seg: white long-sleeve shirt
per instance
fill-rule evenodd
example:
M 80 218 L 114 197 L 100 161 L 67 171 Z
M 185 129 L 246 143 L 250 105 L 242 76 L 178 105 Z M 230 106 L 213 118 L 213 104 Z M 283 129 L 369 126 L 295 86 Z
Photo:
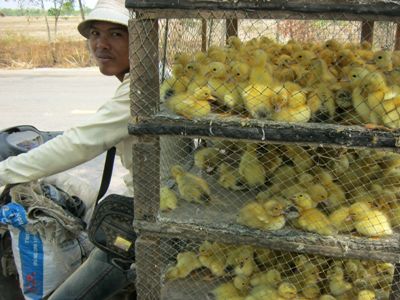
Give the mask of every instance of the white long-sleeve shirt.
M 85 122 L 64 132 L 63 134 L 28 152 L 17 156 L 11 157 L 0 163 L 0 187 L 6 184 L 27 182 L 35 180 L 67 170 L 90 160 L 99 155 L 113 146 L 116 146 L 118 155 L 120 156 L 122 165 L 131 172 L 132 164 L 132 149 L 133 137 L 129 136 L 128 131 L 128 122 L 130 115 L 130 109 L 129 90 L 130 86 L 129 74 L 127 74 L 123 81 L 117 89 L 113 98 L 100 107 L 96 113 Z M 133 195 L 132 179 L 131 174 L 124 179 L 130 194 Z

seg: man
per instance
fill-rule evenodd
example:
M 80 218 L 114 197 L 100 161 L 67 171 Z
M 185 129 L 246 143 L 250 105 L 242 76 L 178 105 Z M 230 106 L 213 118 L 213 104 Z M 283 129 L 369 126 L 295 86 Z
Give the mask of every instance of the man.
M 79 32 L 88 39 L 90 48 L 102 74 L 115 77 L 122 82 L 117 89 L 113 98 L 102 105 L 95 115 L 85 122 L 66 131 L 61 135 L 27 153 L 12 157 L 0 163 L 0 187 L 6 184 L 21 183 L 36 180 L 68 169 L 90 160 L 114 146 L 117 148 L 117 153 L 121 158 L 122 165 L 131 172 L 132 162 L 132 139 L 128 133 L 128 121 L 130 113 L 129 86 L 129 55 L 128 26 L 129 12 L 125 7 L 123 0 L 99 0 L 96 6 L 86 19 L 78 25 Z M 50 300 L 85 299 L 104 299 L 125 286 L 129 283 L 128 273 L 120 270 L 107 262 L 107 254 L 96 248 L 84 263 L 50 296 Z M 132 180 L 132 173 L 125 179 L 129 195 L 133 197 Z

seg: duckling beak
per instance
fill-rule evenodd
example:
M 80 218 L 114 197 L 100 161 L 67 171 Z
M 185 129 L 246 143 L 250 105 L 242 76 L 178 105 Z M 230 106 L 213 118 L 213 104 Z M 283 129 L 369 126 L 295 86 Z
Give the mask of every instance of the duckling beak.
M 217 100 L 217 98 L 211 95 L 210 95 L 207 100 L 209 101 L 213 101 Z

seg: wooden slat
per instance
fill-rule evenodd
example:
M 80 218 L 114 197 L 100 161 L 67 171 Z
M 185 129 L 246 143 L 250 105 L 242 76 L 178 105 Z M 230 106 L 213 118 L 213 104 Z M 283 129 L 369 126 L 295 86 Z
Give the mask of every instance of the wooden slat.
M 354 147 L 383 148 L 390 148 L 396 151 L 400 144 L 400 132 L 391 132 L 370 130 L 360 126 L 344 126 L 320 123 L 283 123 L 235 118 L 206 118 L 195 122 L 181 118 L 172 118 L 161 116 L 156 117 L 145 120 L 140 124 L 129 124 L 129 130 L 130 134 L 139 135 L 144 135 L 148 134 L 157 135 L 195 136 L 200 137 L 216 137 L 234 139 L 252 140 L 262 142 L 288 142 L 309 145 L 339 146 Z
M 311 0 L 307 1 L 299 0 L 283 1 L 279 0 L 259 1 L 241 0 L 237 1 L 229 0 L 224 1 L 218 0 L 174 0 L 170 1 L 156 0 L 126 0 L 126 7 L 134 9 L 181 9 L 196 10 L 200 9 L 211 10 L 223 9 L 228 10 L 283 10 L 295 12 L 316 13 L 341 13 L 364 14 L 381 15 L 398 16 L 400 11 L 400 4 L 392 1 L 377 0 L 379 1 L 367 0 L 360 1 L 352 0 L 323 1 L 317 0 Z
M 136 261 L 136 283 L 137 299 L 150 300 L 154 300 L 161 299 L 161 284 L 160 280 L 161 272 L 160 268 L 161 266 L 161 260 L 160 241 L 158 237 L 140 236 L 136 241 L 135 245 Z
M 166 9 L 159 9 L 135 10 L 137 12 L 136 18 L 152 19 L 165 18 L 172 18 L 176 19 L 185 18 L 225 19 L 235 19 L 233 18 L 242 19 L 289 19 L 312 20 L 318 20 L 369 21 L 386 21 L 399 22 L 400 17 L 396 15 L 395 16 L 389 15 L 361 14 L 353 14 L 349 12 L 345 13 L 338 13 L 332 12 L 328 13 L 312 12 L 294 12 L 282 10 L 251 10 L 247 11 L 225 10 L 206 10 L 202 9 L 196 10 L 172 9 L 164 8 Z
M 134 226 L 139 232 L 161 237 L 177 237 L 190 240 L 207 240 L 225 243 L 253 245 L 271 249 L 291 252 L 304 253 L 333 257 L 351 259 L 378 260 L 388 262 L 398 262 L 400 258 L 400 246 L 398 242 L 399 237 L 397 233 L 389 238 L 373 239 L 341 235 L 333 236 L 323 236 L 293 229 L 286 229 L 275 231 L 264 231 L 256 230 L 237 225 L 232 225 L 222 228 L 213 227 L 209 225 L 180 223 L 165 222 L 155 223 L 140 221 L 135 221 Z

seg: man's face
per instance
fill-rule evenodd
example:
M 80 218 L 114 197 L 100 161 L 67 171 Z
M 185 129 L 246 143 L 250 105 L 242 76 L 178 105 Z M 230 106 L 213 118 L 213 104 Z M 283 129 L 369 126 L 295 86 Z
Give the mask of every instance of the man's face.
M 110 76 L 116 76 L 121 81 L 123 80 L 124 74 L 129 71 L 129 46 L 128 31 L 126 26 L 121 25 L 108 22 L 96 21 L 91 24 L 89 34 L 89 41 L 90 47 L 99 67 L 101 73 Z

